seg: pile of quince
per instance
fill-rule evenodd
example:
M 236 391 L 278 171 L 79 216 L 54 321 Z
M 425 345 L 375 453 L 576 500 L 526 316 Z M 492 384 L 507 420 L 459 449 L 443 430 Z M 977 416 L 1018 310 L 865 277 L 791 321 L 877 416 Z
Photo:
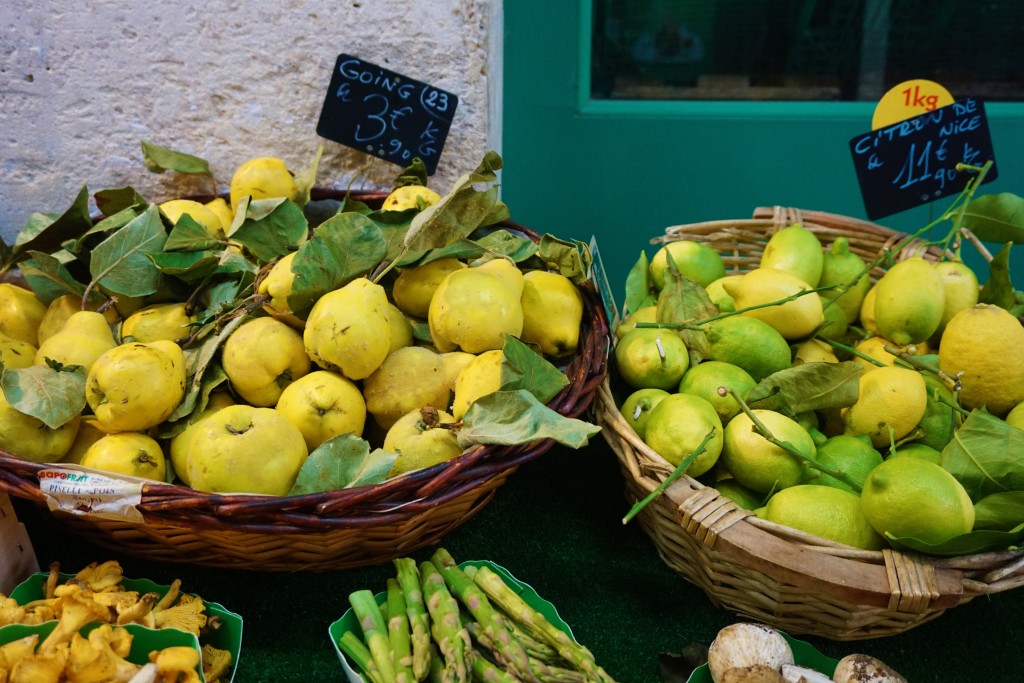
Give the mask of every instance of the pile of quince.
M 499 156 L 491 152 L 444 197 L 429 189 L 419 159 L 401 174 L 379 209 L 350 197 L 310 200 L 319 153 L 309 169 L 293 175 L 279 158 L 253 158 L 235 169 L 229 196 L 150 203 L 130 187 L 93 194 L 100 218 L 91 215 L 86 187 L 64 215 L 33 214 L 13 244 L 0 250 L 0 272 L 15 272 L 18 280 L 0 284 L 0 449 L 39 463 L 59 461 L 162 482 L 179 482 L 202 491 L 289 495 L 374 483 L 453 458 L 475 443 L 517 444 L 548 437 L 578 448 L 599 428 L 560 414 L 546 405 L 569 381 L 559 365 L 577 352 L 585 305 L 578 286 L 586 280 L 591 258 L 586 245 L 503 227 L 510 214 L 498 197 Z M 142 143 L 147 168 L 211 176 L 205 162 L 189 155 Z

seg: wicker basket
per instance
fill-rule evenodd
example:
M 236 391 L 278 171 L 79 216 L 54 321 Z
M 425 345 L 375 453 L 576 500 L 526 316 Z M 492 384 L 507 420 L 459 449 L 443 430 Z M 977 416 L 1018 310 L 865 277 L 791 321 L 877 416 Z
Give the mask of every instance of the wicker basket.
M 51 520 L 105 548 L 151 560 L 266 571 L 328 571 L 383 563 L 433 544 L 476 514 L 492 499 L 496 491 L 519 467 L 550 450 L 556 442 L 546 439 L 518 446 L 478 445 L 450 461 L 374 485 L 282 498 L 259 496 L 211 494 L 172 484 L 144 484 L 139 510 L 145 522 L 137 523 L 52 511 Z M 596 288 L 589 282 L 580 287 L 584 302 L 579 349 L 564 369 L 570 383 L 547 405 L 567 417 L 585 417 L 607 372 L 608 322 Z M 39 486 L 38 472 L 46 467 L 0 451 L 0 491 L 28 500 L 44 511 L 49 509 Z M 540 235 L 516 223 L 506 222 L 501 225 L 538 241 Z M 377 206 L 385 195 L 367 194 L 352 197 Z M 313 198 L 338 198 L 341 193 L 319 190 Z
M 703 589 L 715 604 L 744 617 L 761 621 L 793 634 L 810 634 L 843 641 L 875 638 L 904 632 L 980 595 L 996 593 L 1024 584 L 1024 549 L 942 559 L 896 550 L 863 551 L 758 518 L 713 489 L 683 474 L 636 516 L 665 562 L 682 577 Z M 798 221 L 816 233 L 825 245 L 843 235 L 863 257 L 872 260 L 907 236 L 879 226 L 834 214 L 776 208 L 757 208 L 753 219 L 716 221 L 671 227 L 652 244 L 687 238 L 709 244 L 722 254 L 731 273 L 756 268 L 767 239 L 776 230 Z M 603 436 L 617 455 L 626 484 L 626 496 L 631 504 L 642 499 L 664 483 L 675 467 L 641 441 L 617 408 L 610 378 L 605 378 L 595 405 Z M 938 251 L 913 242 L 901 253 L 938 257 Z

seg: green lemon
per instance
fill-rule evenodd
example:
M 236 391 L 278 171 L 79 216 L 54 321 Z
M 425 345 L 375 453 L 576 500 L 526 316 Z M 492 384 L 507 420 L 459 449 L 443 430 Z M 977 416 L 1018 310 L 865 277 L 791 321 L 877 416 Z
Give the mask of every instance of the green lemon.
M 770 374 L 789 367 L 791 363 L 791 351 L 786 341 L 779 332 L 768 324 L 758 319 L 736 315 L 732 315 L 706 325 L 710 359 L 726 362 L 741 367 L 756 381 L 760 381 Z
M 659 388 L 667 391 L 675 389 L 689 365 L 689 357 L 687 348 L 681 337 L 672 330 L 655 328 L 637 328 L 625 334 L 615 347 L 614 353 L 619 373 L 626 383 L 635 388 Z
M 652 410 L 661 400 L 670 395 L 667 391 L 656 388 L 645 388 L 636 390 L 628 396 L 623 402 L 620 409 L 623 417 L 641 439 L 645 438 L 647 420 Z
M 864 480 L 873 468 L 883 461 L 882 455 L 875 449 L 868 438 L 864 436 L 836 435 L 817 445 L 815 461 L 834 471 L 841 472 L 853 479 L 862 486 Z M 839 479 L 814 468 L 808 467 L 805 472 L 804 483 L 840 488 L 852 492 L 853 488 Z
M 700 446 L 701 442 L 711 433 L 711 439 L 705 444 L 704 452 L 697 456 L 685 472 L 690 476 L 697 477 L 712 469 L 721 454 L 723 442 L 723 430 L 721 421 L 712 405 L 700 397 L 686 394 L 672 394 L 660 400 L 648 417 L 645 429 L 645 443 L 674 465 L 678 465 Z
M 804 484 L 780 490 L 771 497 L 766 505 L 762 516 L 769 521 L 780 524 L 840 543 L 865 550 L 880 550 L 887 545 L 883 537 L 872 528 L 861 508 L 861 498 L 855 494 L 835 487 Z
M 900 445 L 896 447 L 891 457 L 915 457 L 924 459 L 939 465 L 942 464 L 941 452 L 923 443 L 917 442 L 908 442 Z
M 817 287 L 822 273 L 824 255 L 821 244 L 816 234 L 797 222 L 776 232 L 769 238 L 761 258 L 760 267 L 780 270 L 793 274 L 811 287 Z
M 884 461 L 869 474 L 861 494 L 861 507 L 868 521 L 877 532 L 891 539 L 912 538 L 930 544 L 939 544 L 972 530 L 975 516 L 973 504 L 965 489 L 956 478 L 940 466 L 921 458 L 909 457 L 895 457 Z
M 803 480 L 805 465 L 803 459 L 770 442 L 763 436 L 755 432 L 753 420 L 745 413 L 740 413 L 727 423 L 725 430 L 722 458 L 723 463 L 739 483 L 757 492 L 767 493 L 799 484 Z M 787 442 L 806 458 L 814 459 L 816 450 L 812 437 L 799 423 L 780 413 L 756 408 L 753 413 L 776 439 Z
M 720 494 L 730 499 L 742 508 L 749 510 L 754 510 L 762 506 L 763 502 L 763 496 L 752 490 L 738 483 L 733 477 L 715 482 L 714 486 Z
M 733 395 L 724 391 L 731 389 L 743 399 L 756 384 L 748 372 L 739 366 L 721 361 L 708 360 L 688 369 L 679 384 L 678 392 L 700 396 L 709 402 L 715 409 L 724 424 L 742 410 L 740 404 Z
M 817 335 L 830 339 L 841 340 L 847 334 L 849 323 L 843 310 L 836 303 L 824 298 L 820 292 L 818 295 L 822 305 L 824 320 Z
M 833 301 L 833 305 L 843 313 L 848 324 L 855 322 L 859 315 L 864 298 L 871 287 L 871 281 L 868 274 L 864 272 L 867 265 L 860 256 L 850 250 L 849 241 L 847 237 L 838 237 L 833 243 L 830 249 L 824 253 L 819 287 L 836 287 L 821 292 L 821 296 Z
M 880 335 L 902 346 L 927 340 L 939 327 L 943 316 L 945 301 L 944 288 L 938 273 L 931 263 L 920 257 L 913 257 L 897 263 L 878 281 L 874 302 L 874 318 Z
M 671 254 L 674 263 L 681 274 L 704 287 L 725 275 L 724 261 L 718 252 L 703 243 L 691 240 L 681 240 L 667 243 L 657 251 L 651 260 L 649 268 L 654 286 L 659 290 L 664 287 L 665 273 L 668 266 L 668 255 Z
M 616 326 L 615 331 L 616 338 L 620 339 L 629 331 L 636 328 L 636 324 L 642 322 L 649 323 L 653 323 L 657 322 L 657 305 L 653 305 L 643 307 L 630 314 Z
M 962 262 L 956 261 L 943 261 L 934 264 L 933 268 L 938 275 L 944 290 L 944 308 L 937 334 L 941 334 L 945 327 L 955 314 L 978 303 L 980 291 L 977 276 L 971 268 Z
M 735 310 L 735 303 L 731 296 L 725 291 L 725 283 L 734 283 L 743 277 L 741 274 L 732 274 L 716 279 L 705 287 L 708 297 L 720 312 L 729 312 Z

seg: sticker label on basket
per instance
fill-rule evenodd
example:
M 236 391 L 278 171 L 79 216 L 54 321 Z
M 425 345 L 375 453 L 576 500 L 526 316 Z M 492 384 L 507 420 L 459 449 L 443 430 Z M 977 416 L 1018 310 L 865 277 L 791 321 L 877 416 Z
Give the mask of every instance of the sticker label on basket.
M 136 506 L 141 502 L 143 480 L 122 479 L 86 471 L 61 468 L 42 469 L 38 474 L 40 490 L 46 497 L 47 504 L 50 510 L 59 510 L 73 514 L 90 516 L 120 521 L 143 522 L 143 518 Z
M 347 54 L 340 54 L 337 58 L 316 130 L 320 136 L 405 167 L 417 156 L 422 160 L 429 176 L 435 172 L 459 99 L 456 95 Z
M 908 119 L 854 137 L 849 144 L 868 218 L 874 220 L 961 192 L 977 173 L 957 168 L 959 164 L 979 167 L 991 160 L 993 164 L 985 176 L 984 183 L 994 181 L 998 175 L 992 143 L 983 102 L 975 98 L 967 98 Z

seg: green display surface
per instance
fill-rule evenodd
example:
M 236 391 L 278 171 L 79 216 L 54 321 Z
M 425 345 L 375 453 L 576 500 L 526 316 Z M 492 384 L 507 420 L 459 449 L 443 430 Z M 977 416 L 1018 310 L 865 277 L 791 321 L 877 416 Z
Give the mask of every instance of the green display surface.
M 480 513 L 442 541 L 457 561 L 486 559 L 501 565 L 553 604 L 578 641 L 591 649 L 600 664 L 620 683 L 657 683 L 659 652 L 676 652 L 689 642 L 709 643 L 721 627 L 741 619 L 711 603 L 702 591 L 682 580 L 661 561 L 654 546 L 635 521 L 623 526 L 620 519 L 628 510 L 617 460 L 600 437 L 580 451 L 556 448 L 517 471 Z M 327 629 L 348 609 L 347 594 L 358 589 L 380 590 L 394 571 L 390 564 L 347 571 L 281 574 L 153 563 L 99 548 L 62 530 L 25 502 L 15 498 L 16 513 L 27 526 L 41 566 L 57 561 L 69 572 L 94 560 L 119 559 L 127 576 L 146 577 L 161 585 L 181 577 L 184 587 L 243 616 L 246 627 L 235 682 L 328 682 L 345 680 Z M 1024 591 L 1017 589 L 972 601 L 904 634 L 869 641 L 837 642 L 794 634 L 833 659 L 861 651 L 884 660 L 915 683 L 1022 680 L 1024 672 L 1017 645 L 1024 634 Z M 428 559 L 433 549 L 425 549 L 412 555 L 418 560 Z

